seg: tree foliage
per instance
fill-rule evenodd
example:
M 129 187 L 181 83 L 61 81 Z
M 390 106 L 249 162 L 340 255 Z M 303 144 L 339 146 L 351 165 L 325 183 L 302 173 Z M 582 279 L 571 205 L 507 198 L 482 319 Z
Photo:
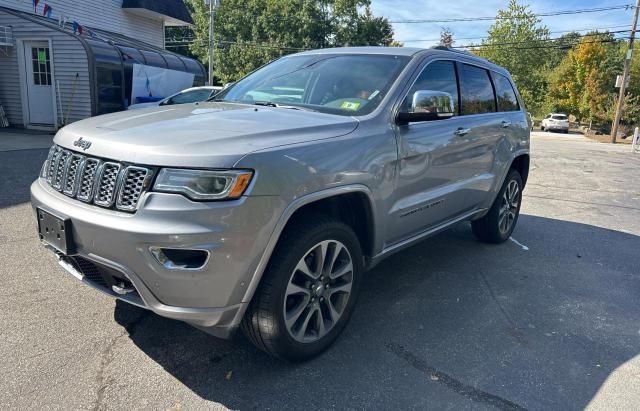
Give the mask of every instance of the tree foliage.
M 529 110 L 537 111 L 543 106 L 546 87 L 545 65 L 549 55 L 548 45 L 549 35 L 549 30 L 531 10 L 528 5 L 519 4 L 517 0 L 510 0 L 507 8 L 499 11 L 495 22 L 489 29 L 487 38 L 473 51 L 479 55 L 505 68 L 510 71 Z
M 260 66 L 283 55 L 306 49 L 343 46 L 380 45 L 393 45 L 393 29 L 387 19 L 373 15 L 370 8 L 370 0 L 223 0 L 216 10 L 214 28 L 215 55 L 214 68 L 215 76 L 223 82 L 234 81 Z M 190 47 L 191 51 L 204 63 L 208 63 L 208 37 L 209 23 L 208 10 L 201 0 L 187 0 L 194 19 L 194 40 Z
M 441 29 L 440 36 L 440 40 L 439 45 L 444 47 L 451 48 L 454 44 L 455 42 L 453 36 L 454 34 L 449 27 L 444 27 Z
M 568 112 L 585 121 L 605 121 L 612 117 L 612 102 L 615 98 L 615 81 L 616 73 L 621 71 L 621 48 L 613 42 L 613 36 L 609 33 L 591 33 L 582 37 L 576 46 L 569 51 L 556 68 L 550 73 L 547 99 L 550 110 Z

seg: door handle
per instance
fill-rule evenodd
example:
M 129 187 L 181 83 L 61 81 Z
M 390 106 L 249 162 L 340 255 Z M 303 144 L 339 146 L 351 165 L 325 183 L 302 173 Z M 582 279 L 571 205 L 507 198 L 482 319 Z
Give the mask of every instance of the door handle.
M 471 129 L 469 128 L 464 128 L 460 127 L 453 133 L 458 136 L 463 136 L 471 132 Z
M 506 128 L 510 127 L 512 123 L 510 122 L 512 121 L 502 121 L 501 126 L 502 124 L 502 128 Z

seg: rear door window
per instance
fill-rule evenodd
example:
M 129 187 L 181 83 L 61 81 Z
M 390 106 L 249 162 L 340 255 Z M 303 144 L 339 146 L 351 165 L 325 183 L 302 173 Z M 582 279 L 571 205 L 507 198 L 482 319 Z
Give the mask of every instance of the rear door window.
M 493 73 L 493 78 L 496 92 L 498 107 L 498 111 L 504 112 L 511 111 L 519 111 L 519 106 L 515 92 L 511 83 L 506 77 L 500 74 Z
M 469 115 L 496 112 L 495 94 L 488 71 L 482 68 L 466 64 L 461 64 L 461 89 L 462 115 Z

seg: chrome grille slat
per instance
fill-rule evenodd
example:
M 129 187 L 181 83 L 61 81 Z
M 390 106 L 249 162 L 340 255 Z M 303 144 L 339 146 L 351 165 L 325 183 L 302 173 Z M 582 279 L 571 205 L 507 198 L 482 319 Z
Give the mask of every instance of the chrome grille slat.
M 91 158 L 87 158 L 84 162 L 78 189 L 77 198 L 82 201 L 86 202 L 90 202 L 93 197 L 94 188 L 97 172 L 100 165 L 100 161 L 96 159 Z
M 43 167 L 42 176 L 52 188 L 70 197 L 106 208 L 114 208 L 124 211 L 135 212 L 140 199 L 147 189 L 154 170 L 146 167 L 122 164 L 114 161 L 105 161 L 76 152 L 63 149 L 55 144 L 51 149 Z
M 94 203 L 104 207 L 109 207 L 113 205 L 116 195 L 116 189 L 118 186 L 119 175 L 121 167 L 119 163 L 109 162 L 105 162 L 100 167 L 96 181 L 96 188 L 94 198 Z
M 55 190 L 61 191 L 62 189 L 63 178 L 65 173 L 65 170 L 68 164 L 67 160 L 71 156 L 71 152 L 66 150 L 62 150 L 58 155 L 56 159 L 55 166 L 55 170 L 51 178 L 51 185 Z
M 116 207 L 122 210 L 134 210 L 142 193 L 146 187 L 151 176 L 151 173 L 149 169 L 135 166 L 128 166 L 122 173 L 122 188 L 119 190 L 116 202 Z
M 65 194 L 72 197 L 75 196 L 77 188 L 77 184 L 76 184 L 81 167 L 84 156 L 73 154 L 68 161 L 68 165 L 66 168 L 62 187 L 64 195 Z

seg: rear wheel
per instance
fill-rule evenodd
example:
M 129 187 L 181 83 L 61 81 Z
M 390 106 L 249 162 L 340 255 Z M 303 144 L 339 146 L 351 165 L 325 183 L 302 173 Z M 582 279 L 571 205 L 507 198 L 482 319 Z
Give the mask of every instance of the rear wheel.
M 486 215 L 479 219 L 472 222 L 472 229 L 475 236 L 481 241 L 491 243 L 502 243 L 508 239 L 516 226 L 519 215 L 522 197 L 522 192 L 523 186 L 522 179 L 518 171 L 511 169 L 508 174 L 499 193 L 492 206 Z
M 352 229 L 342 222 L 316 215 L 289 226 L 277 247 L 259 288 L 243 320 L 242 329 L 251 342 L 259 348 L 274 356 L 291 361 L 298 361 L 312 358 L 328 348 L 342 331 L 349 319 L 354 307 L 362 271 L 362 254 L 359 242 Z

